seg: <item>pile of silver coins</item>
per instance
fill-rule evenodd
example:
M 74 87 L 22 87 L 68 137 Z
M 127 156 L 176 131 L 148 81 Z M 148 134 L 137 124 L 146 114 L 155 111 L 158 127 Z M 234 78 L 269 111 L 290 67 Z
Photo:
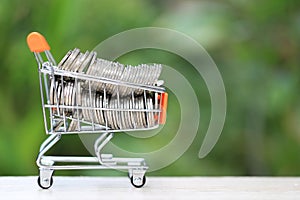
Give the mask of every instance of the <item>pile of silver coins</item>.
M 60 76 L 51 82 L 50 93 L 50 103 L 54 105 L 64 105 L 65 109 L 56 110 L 57 114 L 63 113 L 73 119 L 80 119 L 93 124 L 97 124 L 108 127 L 112 129 L 128 129 L 150 127 L 155 125 L 155 114 L 153 110 L 158 108 L 157 101 L 153 94 L 149 93 L 145 94 L 143 89 L 136 87 L 129 87 L 121 83 L 129 83 L 137 85 L 146 85 L 151 86 L 156 85 L 162 69 L 161 64 L 143 64 L 136 66 L 126 65 L 116 62 L 108 61 L 103 59 L 97 58 L 97 54 L 95 51 L 82 53 L 76 47 L 74 50 L 70 50 L 63 58 L 57 66 L 59 70 L 74 72 L 88 75 L 92 77 L 100 77 L 109 80 L 115 80 L 120 84 L 113 84 L 101 81 L 92 81 L 88 80 L 80 81 L 75 81 L 71 79 L 62 79 Z M 78 124 L 76 120 L 72 120 L 69 126 L 69 131 L 76 130 Z

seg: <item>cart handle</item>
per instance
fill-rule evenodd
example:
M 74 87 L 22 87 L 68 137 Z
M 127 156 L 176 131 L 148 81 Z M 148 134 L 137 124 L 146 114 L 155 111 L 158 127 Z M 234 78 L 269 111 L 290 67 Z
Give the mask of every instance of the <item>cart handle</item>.
M 38 53 L 43 52 L 51 49 L 50 48 L 50 47 L 44 36 L 37 32 L 31 32 L 27 37 L 27 43 L 30 50 L 32 52 Z

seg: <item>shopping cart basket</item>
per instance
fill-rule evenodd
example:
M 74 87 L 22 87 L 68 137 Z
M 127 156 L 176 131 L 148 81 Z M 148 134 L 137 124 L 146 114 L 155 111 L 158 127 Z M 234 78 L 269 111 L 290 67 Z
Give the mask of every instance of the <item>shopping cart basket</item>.
M 167 98 L 167 94 L 162 86 L 163 82 L 157 80 L 161 69 L 161 65 L 140 65 L 135 67 L 129 66 L 125 66 L 116 62 L 112 62 L 97 58 L 96 52 L 89 52 L 81 53 L 79 49 L 75 49 L 68 52 L 58 65 L 50 52 L 50 47 L 44 37 L 37 32 L 33 32 L 28 35 L 27 40 L 29 48 L 33 53 L 38 64 L 39 80 L 43 115 L 46 134 L 50 135 L 41 145 L 36 162 L 39 168 L 38 185 L 45 190 L 52 186 L 53 182 L 52 174 L 56 170 L 91 169 L 115 169 L 128 171 L 132 185 L 136 187 L 141 187 L 146 183 L 145 174 L 148 167 L 143 158 L 117 158 L 110 154 L 102 154 L 101 152 L 105 146 L 113 138 L 113 134 L 117 132 L 148 130 L 157 128 L 160 124 L 164 124 L 166 119 Z M 96 156 L 85 157 L 81 156 L 46 156 L 45 153 L 57 143 L 64 134 L 100 134 L 94 144 L 94 148 Z

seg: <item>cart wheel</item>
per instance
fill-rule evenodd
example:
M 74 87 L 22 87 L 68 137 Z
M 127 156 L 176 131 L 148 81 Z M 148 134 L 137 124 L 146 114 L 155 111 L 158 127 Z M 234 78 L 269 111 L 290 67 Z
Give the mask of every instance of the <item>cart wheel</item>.
M 41 184 L 41 180 L 40 176 L 39 176 L 37 181 L 39 186 L 43 189 L 47 189 L 51 187 L 53 183 L 53 178 L 51 175 L 50 180 L 50 184 L 47 186 L 43 186 L 42 182 Z
M 132 176 L 130 177 L 131 183 L 134 187 L 139 188 L 143 187 L 146 182 L 146 178 L 144 175 L 141 179 L 141 177 L 136 177 Z

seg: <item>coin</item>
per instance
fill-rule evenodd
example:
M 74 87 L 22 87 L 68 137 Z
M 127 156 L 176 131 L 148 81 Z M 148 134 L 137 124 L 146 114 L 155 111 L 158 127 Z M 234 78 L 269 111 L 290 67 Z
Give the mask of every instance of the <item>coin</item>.
M 132 125 L 131 127 L 134 129 L 137 127 L 137 123 L 136 119 L 137 121 L 136 116 L 136 112 L 131 110 L 135 109 L 134 108 L 133 102 L 131 97 L 130 99 L 129 97 L 129 108 L 130 112 L 128 113 L 130 113 L 130 117 Z
M 126 112 L 127 128 L 130 129 L 134 128 L 131 115 L 130 108 L 131 110 L 130 105 L 130 98 L 126 98 L 125 105 L 125 109 L 127 110 Z
M 99 110 L 100 116 L 100 123 L 103 125 L 105 125 L 104 113 L 102 112 L 104 112 L 103 107 L 103 96 L 101 93 L 99 101 L 99 108 L 102 108 Z
M 104 92 L 103 101 L 103 108 L 107 108 L 104 110 L 103 110 L 105 122 L 106 129 L 108 129 L 110 125 L 108 124 L 110 124 L 109 117 L 109 110 L 106 110 L 109 108 L 108 103 L 108 99 L 106 94 Z
M 86 107 L 87 106 L 86 103 L 86 90 L 83 90 L 82 93 L 81 98 L 82 96 L 81 100 L 82 98 L 81 102 L 82 100 L 82 108 L 83 106 L 82 110 L 83 116 L 85 121 L 86 120 L 87 122 L 88 118 Z
M 78 55 L 80 52 L 81 51 L 77 48 L 75 48 L 72 52 L 68 59 L 67 59 L 65 63 L 62 67 L 63 70 L 69 70 L 70 65 L 71 66 L 75 59 Z
M 62 85 L 63 89 L 63 93 L 62 100 L 61 104 L 64 105 L 68 105 L 68 102 L 69 98 L 68 97 L 69 93 L 69 89 L 70 83 L 69 82 L 65 85 L 66 86 Z
M 58 66 L 59 69 L 62 69 L 62 67 L 65 63 L 66 61 L 72 53 L 72 50 L 68 51 L 67 53 L 59 63 Z
M 49 96 L 50 100 L 50 104 L 52 104 L 53 106 L 54 102 L 54 96 L 56 84 L 56 82 L 53 78 L 51 81 L 50 88 L 50 98 Z

